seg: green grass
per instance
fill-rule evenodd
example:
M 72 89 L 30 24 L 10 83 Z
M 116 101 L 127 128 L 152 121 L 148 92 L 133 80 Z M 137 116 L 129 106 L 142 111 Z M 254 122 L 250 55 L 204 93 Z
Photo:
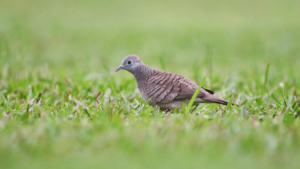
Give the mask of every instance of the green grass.
M 299 168 L 300 122 L 300 81 L 299 67 L 300 63 L 300 19 L 300 2 L 292 0 L 240 1 L 236 0 L 224 1 L 195 0 L 181 1 L 97 1 L 67 0 L 63 1 L 1 0 L 0 6 L 0 168 L 169 168 Z M 113 73 L 125 56 L 133 53 L 139 55 L 145 63 L 153 67 L 183 75 L 199 83 L 201 79 L 206 78 L 203 86 L 216 92 L 217 96 L 251 108 L 246 111 L 235 106 L 220 106 L 213 104 L 204 104 L 197 107 L 192 115 L 183 111 L 163 117 L 163 113 L 146 105 L 139 94 L 134 77 L 125 71 Z

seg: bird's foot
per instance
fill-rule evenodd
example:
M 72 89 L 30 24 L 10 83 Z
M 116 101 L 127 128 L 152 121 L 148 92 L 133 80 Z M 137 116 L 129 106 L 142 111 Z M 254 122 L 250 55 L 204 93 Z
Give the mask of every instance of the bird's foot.
M 165 116 L 169 114 L 172 114 L 173 112 L 174 111 L 170 109 L 166 109 L 163 114 L 163 116 Z

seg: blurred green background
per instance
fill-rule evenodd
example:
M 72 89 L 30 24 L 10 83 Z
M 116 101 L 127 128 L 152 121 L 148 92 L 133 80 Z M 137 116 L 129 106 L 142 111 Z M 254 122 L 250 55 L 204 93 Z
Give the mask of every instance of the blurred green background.
M 52 75 L 71 76 L 99 71 L 99 63 L 103 63 L 112 70 L 118 66 L 127 54 L 137 54 L 147 63 L 155 67 L 160 68 L 158 57 L 164 57 L 167 70 L 187 75 L 193 71 L 188 68 L 195 64 L 200 71 L 207 71 L 207 58 L 212 57 L 213 66 L 213 72 L 226 74 L 240 71 L 251 72 L 255 69 L 270 63 L 278 70 L 285 71 L 288 67 L 292 71 L 296 71 L 299 64 L 300 25 L 299 14 L 300 1 L 274 1 L 270 0 L 258 1 L 235 0 L 225 1 L 129 1 L 125 2 L 119 1 L 19 1 L 11 1 L 1 0 L 0 15 L 1 23 L 0 27 L 1 43 L 1 68 L 9 62 L 16 75 L 27 70 L 43 70 L 46 66 Z
M 196 168 L 200 167 L 211 168 L 282 168 L 287 166 L 297 168 L 299 155 L 300 123 L 297 114 L 299 99 L 300 73 L 300 0 L 230 0 L 226 1 L 194 0 L 139 1 L 101 0 L 0 0 L 0 113 L 0 149 L 1 165 L 6 168 L 41 168 L 41 166 L 51 168 L 84 168 L 116 168 Z M 226 110 L 225 117 L 214 104 L 199 110 L 206 111 L 201 116 L 177 115 L 171 118 L 162 118 L 156 110 L 151 109 L 149 114 L 125 112 L 123 102 L 119 103 L 114 110 L 106 97 L 102 97 L 99 104 L 103 103 L 101 111 L 92 108 L 99 90 L 112 100 L 122 100 L 122 91 L 131 103 L 142 102 L 132 75 L 124 71 L 114 74 L 113 71 L 120 65 L 123 58 L 129 54 L 137 54 L 146 64 L 159 69 L 165 67 L 167 71 L 180 74 L 196 81 L 206 75 L 205 86 L 215 91 L 226 99 L 234 98 L 238 102 L 248 100 L 247 106 L 254 108 L 250 119 L 246 119 L 237 111 Z M 71 101 L 70 96 L 88 105 L 94 120 L 89 119 L 81 107 Z M 34 104 L 31 111 L 29 101 L 39 97 L 40 92 L 44 101 L 42 105 Z M 269 78 L 265 81 L 265 70 L 270 62 Z M 75 110 L 79 112 L 73 122 L 69 114 Z M 40 119 L 34 115 L 35 111 L 42 112 L 44 118 Z M 32 111 L 29 120 L 24 120 L 22 115 Z M 280 104 L 272 97 L 271 92 L 279 99 Z M 115 120 L 111 120 L 110 113 L 114 114 Z M 290 111 L 290 115 L 279 115 Z M 284 87 L 278 85 L 282 82 Z M 262 99 L 257 100 L 260 95 Z

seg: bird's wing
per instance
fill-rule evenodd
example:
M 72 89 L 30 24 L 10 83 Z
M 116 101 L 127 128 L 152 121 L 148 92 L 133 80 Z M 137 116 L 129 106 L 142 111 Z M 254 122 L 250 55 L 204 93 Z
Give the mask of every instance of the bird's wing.
M 189 79 L 177 74 L 156 70 L 153 75 L 149 77 L 146 83 L 146 93 L 151 100 L 152 103 L 169 103 L 178 100 L 182 100 L 191 99 L 198 86 L 198 85 L 190 80 Z M 208 93 L 204 88 L 201 88 L 201 89 L 197 97 L 197 98 L 201 98 L 205 96 L 206 95 L 210 95 L 209 91 Z
M 206 89 L 202 87 L 204 90 L 211 94 L 215 94 L 214 93 L 212 90 Z

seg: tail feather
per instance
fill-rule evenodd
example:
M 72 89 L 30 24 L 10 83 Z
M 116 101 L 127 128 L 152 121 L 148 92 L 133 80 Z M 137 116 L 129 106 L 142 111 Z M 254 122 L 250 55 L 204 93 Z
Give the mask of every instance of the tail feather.
M 205 96 L 201 98 L 197 98 L 196 100 L 198 100 L 198 103 L 215 103 L 224 105 L 228 105 L 229 102 L 225 100 L 222 99 L 210 94 L 206 94 Z M 251 109 L 249 107 L 241 106 L 238 104 L 231 103 L 232 105 L 236 105 L 238 107 L 242 107 L 247 109 Z
M 229 102 L 220 98 L 217 97 L 213 95 L 207 95 L 202 98 L 200 99 L 204 99 L 203 100 L 208 102 L 211 103 L 215 103 L 224 105 L 228 105 Z M 239 108 L 239 105 L 237 104 L 232 103 L 232 105 L 237 105 Z

